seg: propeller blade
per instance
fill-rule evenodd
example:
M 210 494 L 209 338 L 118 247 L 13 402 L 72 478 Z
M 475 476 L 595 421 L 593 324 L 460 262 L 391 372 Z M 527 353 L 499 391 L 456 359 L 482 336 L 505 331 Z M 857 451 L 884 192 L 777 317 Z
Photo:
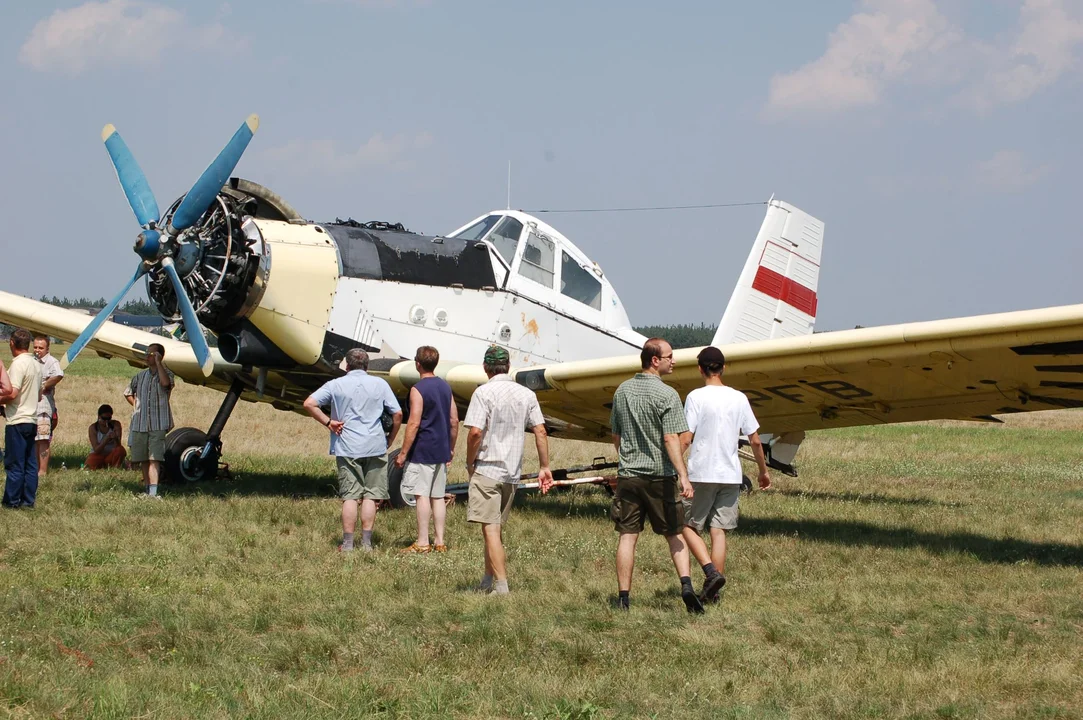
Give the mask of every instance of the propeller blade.
M 231 175 L 258 127 L 259 120 L 257 115 L 251 114 L 245 121 L 212 163 L 207 168 L 185 196 L 170 220 L 170 235 L 192 226 L 211 204 Z
M 134 275 L 122 290 L 103 308 L 99 312 L 74 341 L 61 359 L 60 364 L 62 369 L 66 368 L 86 346 L 120 303 L 131 288 L 147 271 L 143 263 L 140 263 Z
M 208 346 L 194 309 L 186 293 L 180 277 L 177 272 L 171 257 L 167 256 L 161 260 L 161 264 L 169 276 L 174 289 L 182 316 L 184 327 L 194 351 L 198 362 L 205 377 L 210 376 L 213 369 L 213 363 Z
M 157 222 L 161 216 L 154 196 L 144 174 L 127 146 L 112 124 L 107 124 L 102 131 L 101 137 L 109 154 L 119 181 L 139 224 L 146 229 L 151 222 Z

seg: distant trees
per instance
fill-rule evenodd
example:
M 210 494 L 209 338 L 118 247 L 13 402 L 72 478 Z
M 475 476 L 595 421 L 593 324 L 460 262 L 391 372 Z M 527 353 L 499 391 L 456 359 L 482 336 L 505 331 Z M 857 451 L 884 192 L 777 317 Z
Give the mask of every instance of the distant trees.
M 710 344 L 718 325 L 708 325 L 702 322 L 698 325 L 683 324 L 644 326 L 635 328 L 636 331 L 648 337 L 660 337 L 666 339 L 672 347 L 677 349 L 682 348 L 706 346 Z
M 41 302 L 68 309 L 78 308 L 80 309 L 99 310 L 107 305 L 107 300 L 103 297 L 94 299 L 83 297 L 72 299 L 66 297 L 62 298 L 56 296 L 48 297 L 43 295 L 40 299 Z M 125 302 L 117 308 L 118 312 L 136 315 L 148 315 L 155 316 L 159 315 L 157 308 L 146 300 L 140 299 L 135 299 Z

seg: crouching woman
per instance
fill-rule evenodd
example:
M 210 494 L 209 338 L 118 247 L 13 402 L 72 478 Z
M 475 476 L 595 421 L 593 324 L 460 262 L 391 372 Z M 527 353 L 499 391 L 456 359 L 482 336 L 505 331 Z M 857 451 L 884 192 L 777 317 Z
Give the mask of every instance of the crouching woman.
M 104 404 L 99 407 L 97 421 L 91 424 L 88 429 L 88 438 L 92 451 L 86 460 L 86 468 L 92 470 L 107 468 L 121 468 L 127 455 L 122 442 L 122 431 L 121 422 L 112 419 L 113 409 L 109 404 Z

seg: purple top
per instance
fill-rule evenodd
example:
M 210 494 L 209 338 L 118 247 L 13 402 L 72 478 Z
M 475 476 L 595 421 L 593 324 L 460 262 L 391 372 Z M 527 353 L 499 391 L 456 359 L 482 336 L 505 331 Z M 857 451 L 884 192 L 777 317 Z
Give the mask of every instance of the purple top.
M 407 461 L 424 464 L 446 463 L 451 460 L 450 432 L 450 410 L 452 399 L 452 392 L 448 383 L 439 377 L 422 378 L 414 387 L 422 396 L 423 406 L 419 430 L 408 456 Z

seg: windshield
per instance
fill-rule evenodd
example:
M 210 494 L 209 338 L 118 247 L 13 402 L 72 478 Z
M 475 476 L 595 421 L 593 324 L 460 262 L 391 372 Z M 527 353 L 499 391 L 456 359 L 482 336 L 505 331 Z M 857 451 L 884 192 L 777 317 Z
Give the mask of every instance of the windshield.
M 494 214 L 487 216 L 465 229 L 451 236 L 470 241 L 479 241 L 485 236 L 502 216 Z

